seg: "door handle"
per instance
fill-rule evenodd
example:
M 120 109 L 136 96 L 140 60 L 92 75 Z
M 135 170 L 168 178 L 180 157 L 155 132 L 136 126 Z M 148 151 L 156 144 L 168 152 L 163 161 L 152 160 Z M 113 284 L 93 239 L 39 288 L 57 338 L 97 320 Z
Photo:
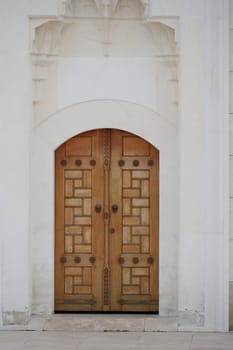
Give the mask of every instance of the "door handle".
M 112 207 L 112 212 L 117 212 L 118 210 L 118 205 L 117 204 L 113 204 Z
M 102 208 L 100 204 L 96 204 L 95 207 L 95 211 L 98 213 L 100 213 Z

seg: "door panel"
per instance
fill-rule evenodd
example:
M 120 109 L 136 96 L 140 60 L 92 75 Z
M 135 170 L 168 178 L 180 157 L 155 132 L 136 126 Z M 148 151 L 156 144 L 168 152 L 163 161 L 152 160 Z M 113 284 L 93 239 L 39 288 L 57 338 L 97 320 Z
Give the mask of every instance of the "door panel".
M 73 138 L 59 148 L 56 152 L 56 262 L 55 288 L 56 292 L 55 309 L 58 311 L 86 311 L 98 309 L 102 308 L 102 269 L 104 252 L 103 249 L 103 233 L 104 227 L 101 213 L 96 205 L 103 202 L 103 190 L 102 186 L 103 166 L 101 157 L 102 151 L 102 139 L 99 131 L 92 133 L 86 133 Z M 96 160 L 98 155 L 98 163 Z
M 115 233 L 111 235 L 112 241 L 110 254 L 113 256 L 111 268 L 113 281 L 118 279 L 120 283 L 115 283 L 112 297 L 114 305 L 114 309 L 125 311 L 158 311 L 158 152 L 150 144 L 143 140 L 130 134 L 117 131 L 112 131 L 112 149 L 111 194 L 111 205 L 116 202 L 119 207 L 118 212 L 111 214 L 111 226 L 116 228 Z
M 61 146 L 56 152 L 56 238 L 55 307 L 56 311 L 158 311 L 158 169 L 159 155 L 157 150 L 144 140 L 131 134 L 117 130 L 104 129 L 90 132 L 74 137 Z

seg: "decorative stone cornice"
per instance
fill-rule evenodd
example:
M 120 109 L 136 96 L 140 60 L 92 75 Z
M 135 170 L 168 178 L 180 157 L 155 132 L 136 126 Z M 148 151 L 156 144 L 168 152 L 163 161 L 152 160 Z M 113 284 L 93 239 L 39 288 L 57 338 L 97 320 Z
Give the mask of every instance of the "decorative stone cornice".
M 107 17 L 114 16 L 115 11 L 117 10 L 117 5 L 122 1 L 118 0 L 94 0 L 97 7 L 99 11 L 100 15 L 104 16 L 102 17 Z M 135 2 L 139 2 L 143 8 L 144 12 L 144 17 L 147 17 L 149 14 L 149 4 L 150 0 L 134 0 Z
M 166 17 L 156 16 L 152 16 L 147 20 L 148 24 L 159 23 L 163 24 L 168 27 L 174 30 L 175 38 L 175 42 L 178 43 L 178 23 L 179 25 L 178 17 Z
M 73 16 L 74 12 L 74 1 L 72 0 L 58 0 L 59 4 L 59 14 L 62 16 Z
M 79 16 L 79 13 L 76 13 L 76 8 L 84 6 L 91 6 L 91 5 L 95 6 L 98 12 L 98 16 L 106 18 L 112 17 L 116 14 L 117 10 L 120 5 L 125 6 L 130 6 L 130 1 L 129 3 L 125 0 L 86 0 L 86 2 L 81 0 L 58 0 L 59 15 L 65 17 L 69 16 L 74 17 Z M 149 16 L 150 0 L 129 0 L 134 4 L 139 5 L 142 9 L 142 13 L 145 18 Z
M 56 71 L 57 63 L 60 57 L 97 56 L 128 57 L 143 56 L 156 57 L 157 62 L 165 69 L 175 73 L 164 83 L 168 94 L 172 91 L 176 91 L 177 79 L 175 75 L 177 67 L 176 57 L 177 53 L 177 31 L 179 22 L 177 17 L 150 16 L 150 0 L 58 0 L 58 13 L 53 16 L 37 16 L 31 17 L 31 45 L 33 81 L 33 102 L 35 119 L 38 120 L 56 109 Z M 174 94 L 170 105 L 174 110 L 178 100 Z

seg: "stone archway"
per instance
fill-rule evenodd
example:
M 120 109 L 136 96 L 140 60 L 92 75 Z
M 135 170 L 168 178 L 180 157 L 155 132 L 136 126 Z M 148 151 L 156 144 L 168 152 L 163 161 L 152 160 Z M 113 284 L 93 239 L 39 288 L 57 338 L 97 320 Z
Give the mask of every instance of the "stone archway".
M 177 203 L 178 199 L 177 158 L 177 138 L 176 129 L 172 124 L 150 109 L 130 102 L 107 100 L 97 100 L 78 104 L 57 112 L 35 128 L 33 138 L 31 195 L 32 209 L 32 244 L 35 248 L 33 256 L 33 282 L 32 309 L 33 313 L 51 313 L 54 309 L 53 297 L 54 293 L 54 176 L 54 151 L 66 140 L 86 130 L 102 128 L 112 128 L 125 130 L 140 136 L 149 142 L 160 151 L 160 268 L 159 286 L 160 315 L 175 315 L 177 311 L 177 239 L 178 229 L 177 224 L 178 210 Z

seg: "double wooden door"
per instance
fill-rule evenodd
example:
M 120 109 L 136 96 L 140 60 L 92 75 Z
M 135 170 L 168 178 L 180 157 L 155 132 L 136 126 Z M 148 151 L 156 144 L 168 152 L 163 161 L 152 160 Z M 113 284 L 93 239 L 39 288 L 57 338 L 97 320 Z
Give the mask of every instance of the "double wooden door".
M 159 153 L 154 147 L 144 140 L 134 135 L 119 130 L 107 129 L 102 129 L 84 133 L 69 140 L 56 150 L 56 224 L 55 247 L 55 311 L 132 311 L 139 312 L 158 311 L 158 225 L 159 187 L 158 180 Z

